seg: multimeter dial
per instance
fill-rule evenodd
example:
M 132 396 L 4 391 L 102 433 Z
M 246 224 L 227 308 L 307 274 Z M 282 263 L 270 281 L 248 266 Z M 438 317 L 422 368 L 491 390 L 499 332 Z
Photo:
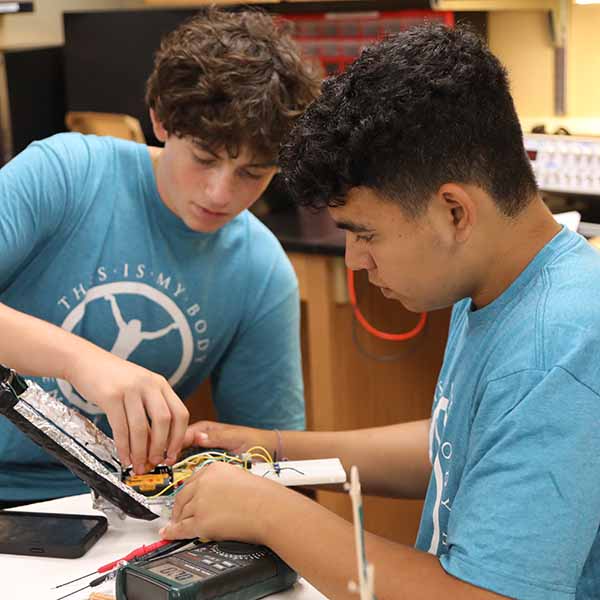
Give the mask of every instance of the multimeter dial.
M 266 554 L 264 547 L 256 545 L 232 541 L 222 541 L 216 543 L 212 549 L 214 553 L 227 558 L 246 560 L 258 559 L 264 557 Z

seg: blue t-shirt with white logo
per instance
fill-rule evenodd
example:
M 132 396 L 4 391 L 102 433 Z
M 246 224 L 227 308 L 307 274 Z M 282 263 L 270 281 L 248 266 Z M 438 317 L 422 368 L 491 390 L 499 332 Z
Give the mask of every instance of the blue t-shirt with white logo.
M 506 596 L 526 600 L 588 600 L 600 598 L 600 255 L 578 235 L 564 229 L 547 244 L 506 291 L 488 306 L 474 311 L 468 298 L 454 306 L 445 356 L 434 399 L 430 435 L 430 457 L 433 468 L 417 540 L 417 548 L 438 555 L 444 569 L 455 577 Z
M 210 375 L 217 415 L 223 421 L 257 427 L 300 429 L 305 426 L 299 339 L 299 300 L 296 276 L 277 239 L 247 210 L 215 233 L 194 233 L 164 205 L 158 193 L 149 152 L 144 145 L 117 139 L 68 133 L 34 143 L 0 170 L 0 302 L 63 327 L 122 357 L 165 376 L 183 400 Z M 36 499 L 84 492 L 83 483 L 13 427 L 4 417 L 0 417 L 0 500 Z M 109 432 L 106 417 L 66 382 L 42 379 L 38 382 L 53 395 L 84 412 Z M 109 378 L 112 374 L 98 372 L 98 378 Z

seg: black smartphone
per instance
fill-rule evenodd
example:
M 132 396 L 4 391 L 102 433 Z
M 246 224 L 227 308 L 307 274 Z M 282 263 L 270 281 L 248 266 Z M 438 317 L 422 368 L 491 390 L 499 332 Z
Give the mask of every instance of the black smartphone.
M 11 511 L 0 511 L 0 553 L 34 556 L 42 556 L 62 558 L 77 558 L 83 556 L 104 533 L 107 529 L 107 520 L 102 516 Z

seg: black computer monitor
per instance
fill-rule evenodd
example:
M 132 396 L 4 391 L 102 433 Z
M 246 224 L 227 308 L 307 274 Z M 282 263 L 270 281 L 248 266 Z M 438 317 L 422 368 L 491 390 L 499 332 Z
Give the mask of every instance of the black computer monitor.
M 72 111 L 92 111 L 128 114 L 139 119 L 148 143 L 156 143 L 144 102 L 145 82 L 153 67 L 153 57 L 163 35 L 177 27 L 181 22 L 195 14 L 198 10 L 141 10 L 135 11 L 78 12 L 64 14 L 65 38 L 65 69 L 67 108 Z

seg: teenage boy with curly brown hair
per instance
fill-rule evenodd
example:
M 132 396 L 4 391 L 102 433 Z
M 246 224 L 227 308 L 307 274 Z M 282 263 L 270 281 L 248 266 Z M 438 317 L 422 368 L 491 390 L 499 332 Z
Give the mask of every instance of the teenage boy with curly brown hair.
M 305 427 L 299 344 L 299 298 L 294 272 L 277 240 L 247 209 L 260 197 L 276 172 L 278 148 L 283 137 L 318 92 L 318 81 L 289 35 L 262 11 L 227 12 L 211 9 L 186 22 L 163 39 L 145 94 L 156 135 L 165 147 L 156 148 L 108 137 L 60 134 L 31 145 L 0 171 L 0 361 L 28 375 L 39 376 L 43 388 L 94 418 L 102 428 L 113 433 L 122 462 L 141 472 L 150 464 L 174 462 L 188 424 L 188 412 L 182 400 L 210 376 L 218 418 L 228 422 L 272 428 L 300 429 Z M 83 492 L 82 482 L 25 438 L 6 420 L 0 417 L 0 500 L 6 505 Z

